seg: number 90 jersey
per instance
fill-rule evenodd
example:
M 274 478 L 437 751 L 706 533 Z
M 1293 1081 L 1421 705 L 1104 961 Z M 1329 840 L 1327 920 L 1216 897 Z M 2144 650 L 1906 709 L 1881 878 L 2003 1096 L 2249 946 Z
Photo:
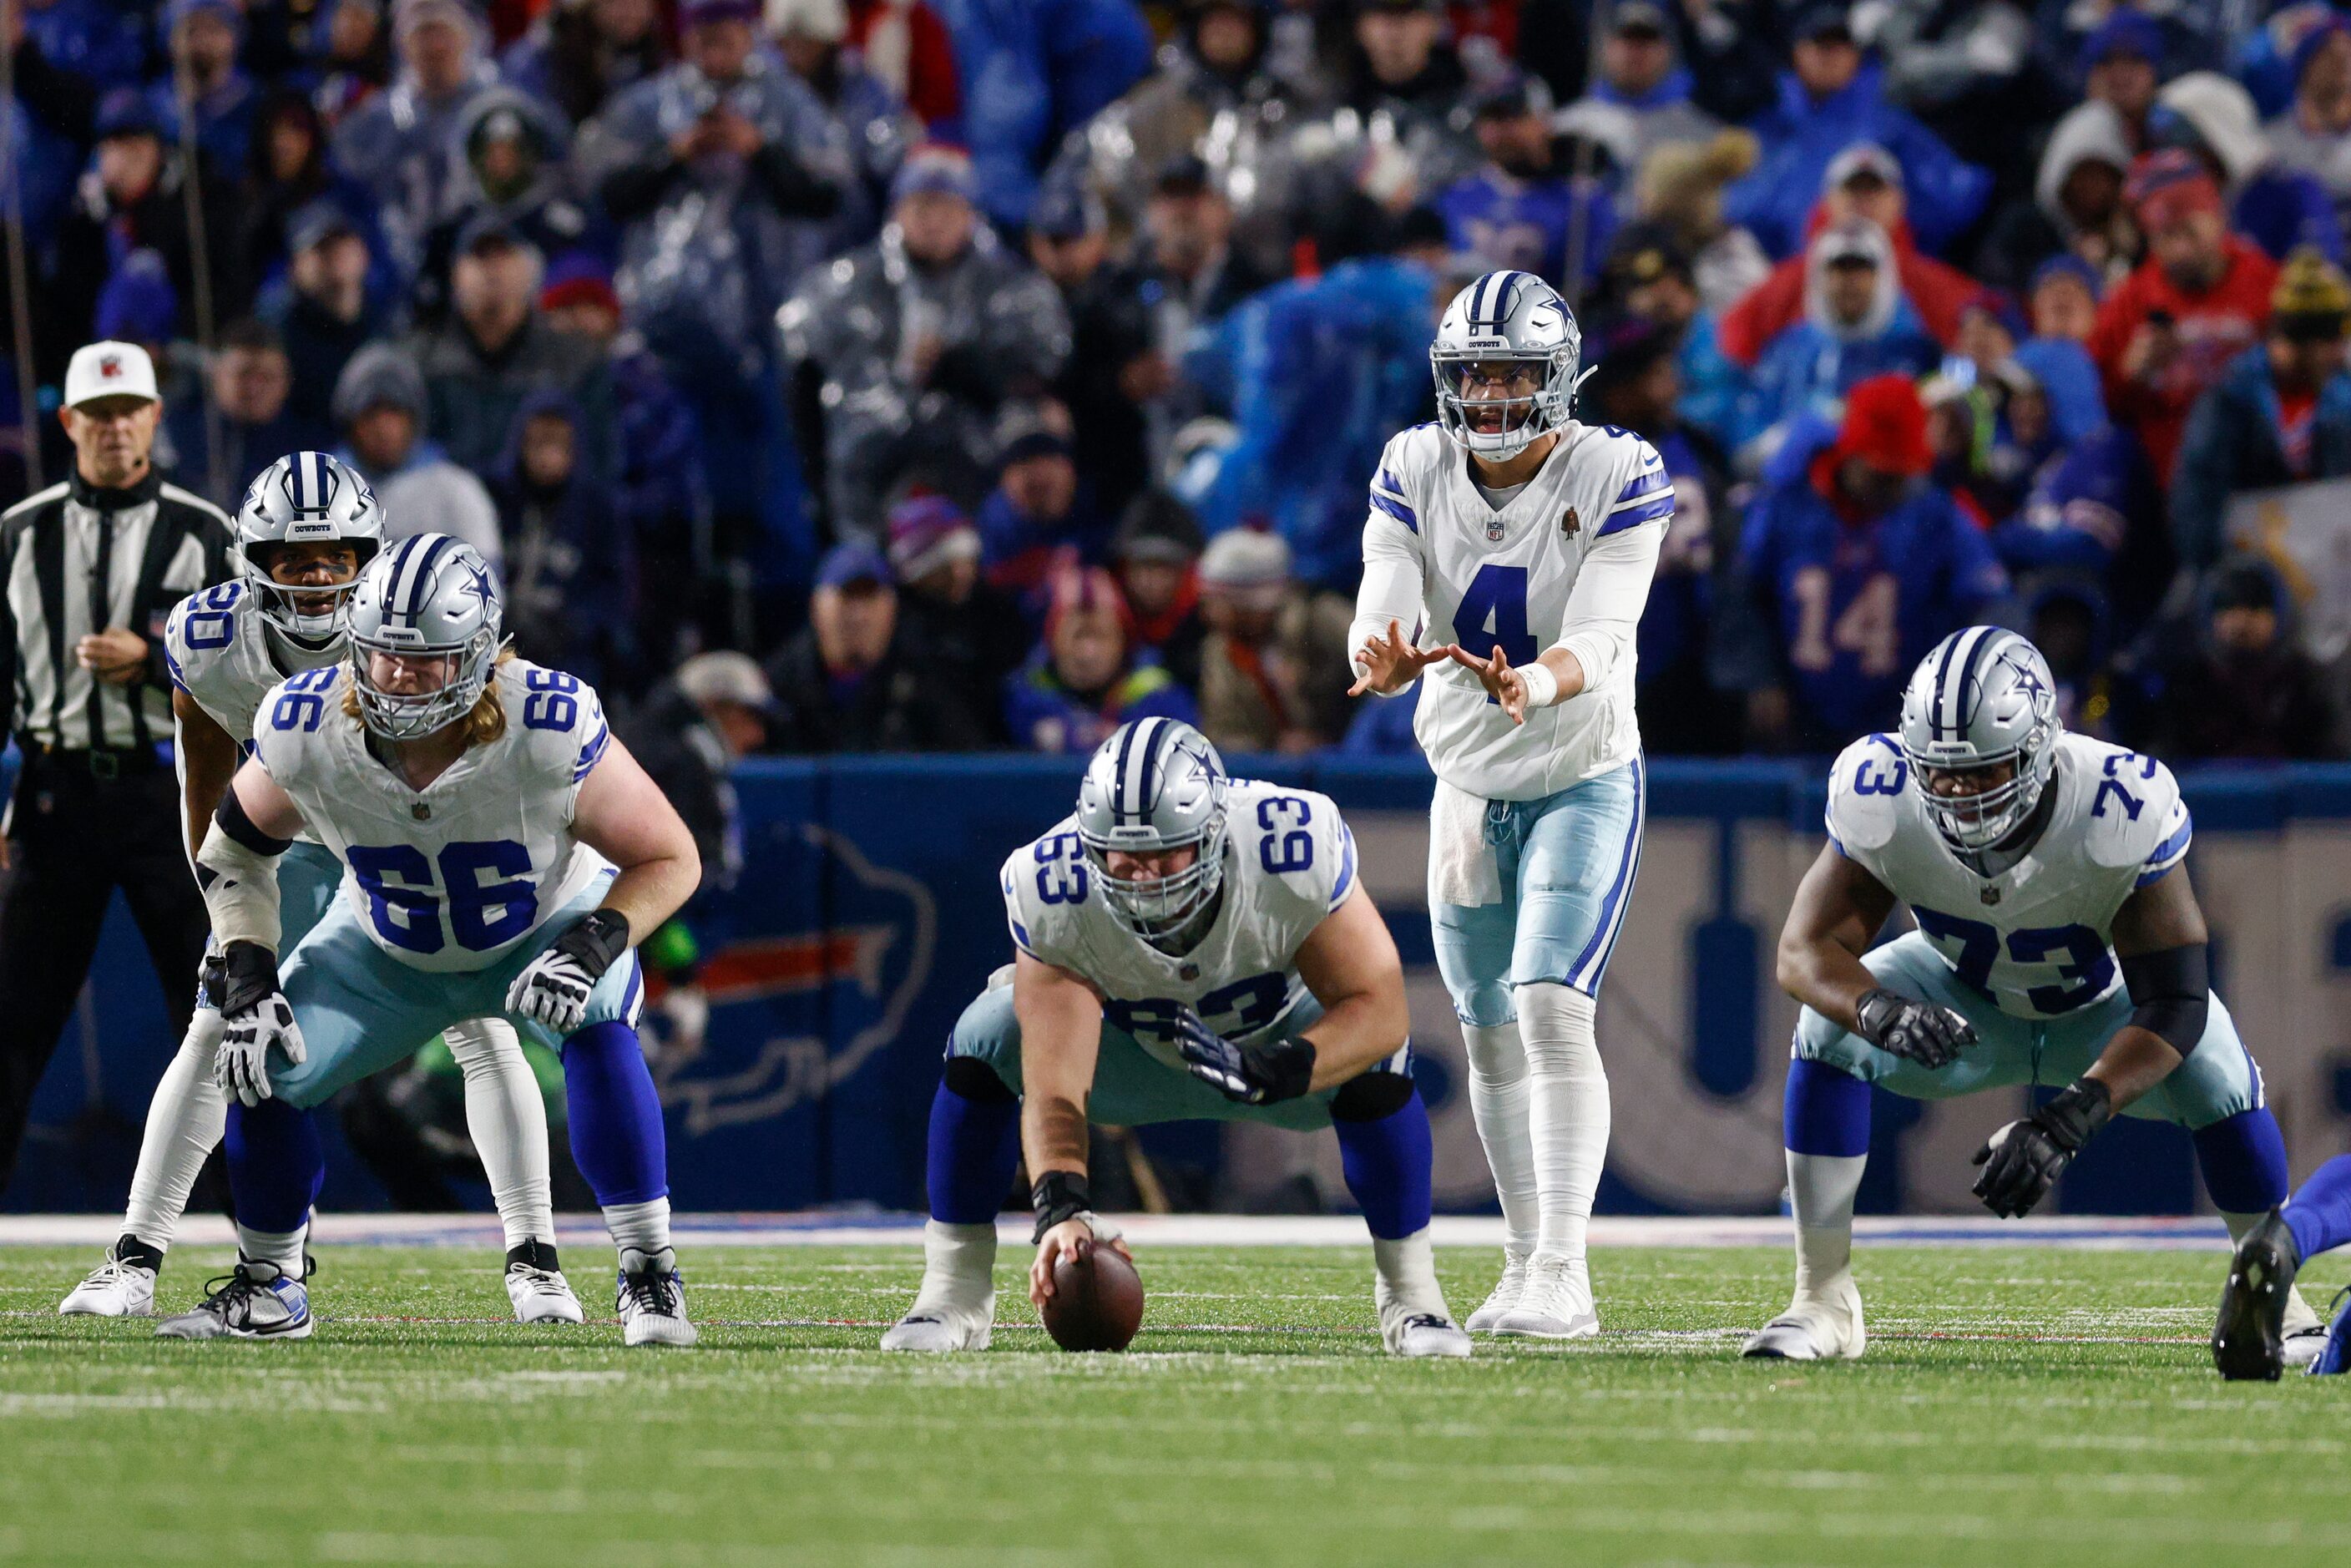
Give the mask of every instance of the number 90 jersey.
M 1500 646 L 1514 667 L 1531 664 L 1569 632 L 1570 599 L 1594 553 L 1639 564 L 1638 593 L 1644 595 L 1674 508 L 1673 484 L 1655 449 L 1638 435 L 1612 427 L 1569 423 L 1542 467 L 1497 512 L 1468 477 L 1467 456 L 1436 423 L 1417 426 L 1390 439 L 1372 484 L 1364 546 L 1366 566 L 1384 559 L 1409 563 L 1422 585 L 1423 646 L 1455 643 L 1479 657 Z M 1641 749 L 1634 704 L 1635 662 L 1629 646 L 1599 689 L 1529 714 L 1515 727 L 1469 669 L 1445 661 L 1423 674 L 1414 730 L 1438 779 L 1487 800 L 1536 800 L 1625 764 Z M 1637 623 L 1642 605 L 1637 597 L 1614 613 Z
M 1220 908 L 1207 933 L 1189 953 L 1172 956 L 1145 941 L 1107 906 L 1083 852 L 1073 815 L 1011 855 L 1002 866 L 1000 883 L 1014 942 L 1022 953 L 1075 974 L 1101 992 L 1106 1020 L 1134 1035 L 1147 1052 L 1179 1070 L 1183 1063 L 1169 1037 L 1179 1004 L 1193 1007 L 1209 1028 L 1233 1040 L 1249 1041 L 1271 1036 L 1309 993 L 1295 967 L 1295 955 L 1316 926 L 1351 894 L 1356 881 L 1355 843 L 1336 806 L 1325 795 L 1236 779 L 1226 794 L 1228 831 Z
M 2171 772 L 2156 759 L 2069 732 L 2059 737 L 2048 790 L 2054 798 L 2047 823 L 2025 858 L 1998 876 L 1986 878 L 1959 862 L 1923 809 L 1919 783 L 1891 735 L 1872 734 L 1848 747 L 1834 765 L 1826 819 L 1832 842 L 1911 908 L 1921 932 L 1960 978 L 2012 1017 L 2044 1020 L 2103 998 L 2119 981 L 2109 933 L 2123 902 L 2179 866 L 2191 841 L 2191 820 Z
M 578 678 L 514 658 L 497 664 L 487 690 L 505 706 L 507 723 L 502 737 L 469 748 L 424 790 L 416 790 L 371 752 L 362 723 L 343 711 L 350 668 L 339 664 L 293 676 L 272 689 L 255 716 L 256 757 L 299 809 L 308 828 L 346 864 L 342 893 L 360 923 L 386 954 L 420 970 L 470 971 L 486 968 L 611 867 L 571 835 L 570 825 L 579 788 L 607 750 L 610 734 L 596 693 Z

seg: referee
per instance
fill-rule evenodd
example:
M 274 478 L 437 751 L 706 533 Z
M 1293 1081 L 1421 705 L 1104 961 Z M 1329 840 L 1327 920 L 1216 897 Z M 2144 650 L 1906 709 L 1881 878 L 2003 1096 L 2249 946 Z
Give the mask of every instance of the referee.
M 155 966 L 176 1033 L 185 1033 L 209 922 L 185 855 L 171 747 L 173 718 L 162 631 L 173 605 L 189 592 L 226 578 L 227 518 L 204 499 L 164 482 L 149 460 L 162 410 L 152 360 L 139 346 L 101 341 L 78 350 L 68 366 L 61 418 L 77 456 L 70 479 L 31 497 L 0 517 L 0 696 L 22 758 L 0 850 L 0 1192 L 13 1175 L 33 1094 L 82 988 L 112 892 L 121 889 Z

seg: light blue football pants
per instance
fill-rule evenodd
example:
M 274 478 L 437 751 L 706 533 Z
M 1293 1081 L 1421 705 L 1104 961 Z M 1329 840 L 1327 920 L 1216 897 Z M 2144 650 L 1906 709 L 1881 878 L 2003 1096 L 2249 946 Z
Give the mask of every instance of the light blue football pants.
M 1646 804 L 1646 764 L 1637 758 L 1620 768 L 1540 800 L 1488 803 L 1485 841 L 1495 856 L 1502 898 L 1496 904 L 1470 907 L 1446 904 L 1437 899 L 1433 844 L 1429 900 L 1437 967 L 1462 1022 L 1489 1028 L 1516 1018 L 1511 990 L 1520 985 L 1552 981 L 1595 997 L 1626 912 L 1637 872 Z

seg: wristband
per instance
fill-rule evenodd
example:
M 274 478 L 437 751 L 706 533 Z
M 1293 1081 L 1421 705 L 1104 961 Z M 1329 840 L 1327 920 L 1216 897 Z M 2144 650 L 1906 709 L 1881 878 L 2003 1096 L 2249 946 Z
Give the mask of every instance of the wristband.
M 239 940 L 229 943 L 220 957 L 223 982 L 218 1000 L 221 1013 L 225 1019 L 249 1010 L 281 989 L 276 956 L 269 949 L 256 943 Z
M 590 980 L 599 980 L 628 948 L 630 927 L 627 916 L 615 908 L 601 907 L 590 912 L 555 942 L 554 949 L 579 961 Z
M 1517 670 L 1526 692 L 1526 706 L 1530 708 L 1545 707 L 1555 705 L 1559 696 L 1559 684 L 1555 674 L 1539 660 Z
M 1049 1171 L 1034 1184 L 1030 1198 L 1037 1218 L 1031 1244 L 1040 1243 L 1049 1230 L 1071 1218 L 1091 1213 L 1092 1204 L 1086 1178 L 1082 1174 L 1065 1171 Z

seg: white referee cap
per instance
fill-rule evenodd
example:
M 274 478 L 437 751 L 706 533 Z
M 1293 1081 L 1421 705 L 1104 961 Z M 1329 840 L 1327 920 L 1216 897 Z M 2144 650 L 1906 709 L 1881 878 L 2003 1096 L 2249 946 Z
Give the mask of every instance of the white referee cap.
M 86 345 L 73 354 L 65 381 L 64 406 L 70 408 L 104 397 L 125 396 L 161 401 L 152 361 L 145 350 L 132 343 L 107 340 Z

